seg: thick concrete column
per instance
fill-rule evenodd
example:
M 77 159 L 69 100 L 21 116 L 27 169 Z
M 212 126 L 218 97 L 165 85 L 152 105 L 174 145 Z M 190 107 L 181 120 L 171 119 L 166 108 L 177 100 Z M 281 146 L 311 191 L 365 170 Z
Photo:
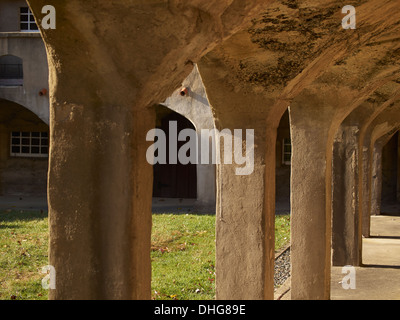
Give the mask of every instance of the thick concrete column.
M 331 243 L 331 214 L 332 152 L 334 137 L 332 132 L 335 96 L 331 93 L 323 92 L 319 89 L 305 90 L 302 95 L 297 97 L 291 104 L 290 111 L 292 142 L 292 149 L 291 208 L 292 212 L 291 225 L 291 260 L 292 266 L 291 299 L 296 300 L 326 300 L 330 298 Z
M 249 176 L 237 176 L 235 166 L 222 164 L 217 167 L 217 214 L 216 229 L 217 253 L 216 266 L 217 274 L 216 281 L 217 299 L 239 299 L 252 300 L 273 299 L 274 271 L 275 242 L 274 225 L 275 199 L 274 188 L 275 176 L 273 155 L 274 137 L 274 130 L 267 132 L 262 126 L 251 126 L 255 131 L 255 146 L 254 172 Z
M 43 16 L 41 12 L 44 5 L 52 5 L 56 8 L 57 29 L 41 30 L 48 56 L 50 72 L 50 123 L 51 141 L 49 177 L 50 263 L 56 270 L 56 289 L 50 291 L 50 299 L 150 299 L 151 270 L 150 253 L 151 225 L 152 168 L 146 161 L 146 151 L 150 143 L 146 142 L 147 132 L 155 126 L 155 115 L 149 107 L 166 99 L 191 71 L 194 63 L 209 50 L 238 30 L 259 10 L 260 1 L 210 1 L 202 3 L 198 1 L 131 1 L 127 2 L 36 0 L 30 0 L 29 3 L 40 27 Z
M 373 151 L 372 167 L 371 200 L 371 215 L 381 215 L 381 208 L 382 186 L 382 144 L 377 141 L 375 144 Z
M 370 237 L 370 189 L 369 185 L 370 179 L 369 180 L 370 175 L 371 165 L 372 160 L 371 158 L 371 153 L 367 143 L 364 143 L 362 150 L 362 155 L 361 162 L 362 160 L 362 165 L 360 169 L 361 180 L 361 186 L 360 186 L 362 193 L 362 197 L 360 203 L 361 211 L 362 215 L 361 220 L 362 218 L 362 223 L 361 227 L 362 233 L 361 233 L 363 237 Z M 367 137 L 366 141 L 371 142 Z
M 51 130 L 52 143 L 51 147 L 48 200 L 50 213 L 50 264 L 56 268 L 57 290 L 51 290 L 50 299 L 150 299 L 151 262 L 149 254 L 151 227 L 152 168 L 144 159 L 147 149 L 146 132 L 154 126 L 154 116 L 150 110 L 144 109 L 139 115 L 128 107 L 134 101 L 102 101 L 87 93 L 74 91 L 60 94 L 57 89 L 52 100 L 51 119 L 52 123 Z M 79 101 L 71 98 L 75 93 L 80 96 Z M 65 87 L 69 84 L 60 80 L 59 85 Z
M 339 129 L 334 142 L 333 153 L 332 200 L 332 262 L 334 266 L 359 265 L 359 258 L 358 213 L 358 136 L 359 130 L 358 126 L 352 126 L 342 125 Z
M 228 129 L 233 133 L 235 129 L 242 131 L 242 135 L 245 140 L 247 129 L 254 130 L 254 146 L 248 141 L 243 141 L 239 150 L 233 150 L 233 154 L 254 151 L 254 170 L 248 175 L 238 175 L 236 169 L 242 166 L 221 163 L 217 168 L 216 254 L 216 295 L 219 300 L 231 299 L 238 300 L 272 300 L 274 296 L 274 276 L 275 236 L 274 232 L 275 212 L 275 151 L 277 128 L 281 117 L 287 107 L 287 102 L 276 108 L 274 116 L 270 114 L 275 102 L 268 98 L 267 94 L 259 93 L 249 94 L 253 89 L 248 84 L 242 84 L 242 90 L 235 87 L 236 83 L 229 74 L 229 70 L 216 53 L 210 53 L 199 62 L 199 70 L 203 80 L 214 116 L 217 130 L 221 131 Z M 221 148 L 221 154 L 224 155 L 225 148 Z

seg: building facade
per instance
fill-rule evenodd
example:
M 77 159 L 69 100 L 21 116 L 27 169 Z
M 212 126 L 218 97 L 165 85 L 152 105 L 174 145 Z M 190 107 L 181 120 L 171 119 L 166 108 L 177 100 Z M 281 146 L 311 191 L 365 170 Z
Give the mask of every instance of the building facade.
M 49 108 L 48 85 L 48 68 L 45 47 L 32 14 L 25 1 L 2 1 L 0 3 L 0 142 L 0 195 L 46 195 L 49 146 Z

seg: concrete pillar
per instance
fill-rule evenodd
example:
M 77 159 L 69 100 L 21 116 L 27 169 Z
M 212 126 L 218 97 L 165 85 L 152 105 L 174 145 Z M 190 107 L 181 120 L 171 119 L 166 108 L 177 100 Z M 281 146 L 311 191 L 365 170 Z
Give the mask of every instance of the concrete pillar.
M 253 89 L 246 84 L 242 84 L 242 90 L 237 87 L 238 83 L 229 76 L 229 68 L 224 65 L 226 61 L 213 51 L 199 62 L 199 70 L 203 80 L 214 116 L 216 127 L 219 131 L 226 130 L 241 130 L 244 138 L 246 129 L 254 130 L 254 171 L 249 175 L 238 175 L 236 171 L 237 165 L 222 164 L 217 166 L 216 259 L 216 297 L 220 300 L 230 299 L 239 300 L 270 300 L 274 299 L 275 213 L 275 151 L 277 128 L 281 117 L 287 108 L 287 102 L 283 102 L 281 106 L 276 106 L 273 100 L 268 97 L 268 93 L 255 93 L 249 94 Z M 243 142 L 241 150 L 234 150 L 234 153 L 249 151 L 251 144 Z M 221 155 L 225 150 L 221 148 Z
M 371 162 L 372 162 L 370 150 L 368 144 L 371 141 L 367 138 L 363 146 L 362 151 L 362 156 L 361 160 L 363 164 L 361 168 L 360 174 L 362 178 L 361 179 L 361 185 L 360 187 L 362 191 L 362 197 L 360 202 L 362 217 L 361 216 L 362 222 L 361 228 L 362 232 L 362 236 L 367 238 L 370 237 L 370 178 Z
M 373 154 L 372 173 L 371 196 L 371 215 L 381 215 L 381 209 L 382 187 L 382 145 L 378 142 L 376 142 L 374 147 Z
M 56 290 L 50 290 L 50 299 L 150 299 L 151 265 L 149 253 L 151 228 L 152 167 L 144 159 L 147 149 L 146 132 L 154 126 L 154 116 L 150 111 L 145 109 L 139 115 L 126 107 L 135 101 L 113 102 L 114 108 L 109 108 L 111 101 L 94 101 L 93 96 L 77 92 L 81 97 L 79 101 L 70 97 L 74 95 L 70 92 L 65 95 L 57 94 L 52 102 L 51 117 L 52 121 L 51 132 L 52 139 L 50 162 L 48 199 L 50 214 L 50 264 L 56 268 L 57 282 Z M 59 86 L 67 86 L 68 82 L 59 81 Z
M 291 221 L 291 261 L 292 265 L 291 298 L 295 300 L 330 300 L 331 249 L 332 225 L 331 217 L 332 203 L 332 151 L 335 134 L 342 120 L 338 116 L 340 107 L 345 108 L 349 103 L 345 95 L 339 99 L 339 92 L 326 92 L 321 88 L 310 88 L 305 90 L 290 103 L 290 117 L 292 141 L 292 151 L 291 208 L 292 212 Z M 342 105 L 336 102 L 342 100 Z
M 332 261 L 334 266 L 359 265 L 358 232 L 358 167 L 358 138 L 359 128 L 356 126 L 348 126 L 342 125 L 339 129 L 335 139 L 333 150 L 333 160 L 332 197 Z
M 274 227 L 275 199 L 274 191 L 275 173 L 273 163 L 274 129 L 267 133 L 261 126 L 256 126 L 255 131 L 255 151 L 254 173 L 250 176 L 237 176 L 234 167 L 230 165 L 218 165 L 217 170 L 218 179 L 217 188 L 216 248 L 217 252 L 216 267 L 217 272 L 216 283 L 216 294 L 218 299 L 272 300 L 274 284 L 274 259 L 275 253 L 274 248 L 275 240 Z M 269 143 L 267 148 L 264 144 Z
M 178 1 L 163 3 L 156 1 L 137 2 L 65 1 L 28 0 L 40 27 L 43 16 L 41 12 L 44 5 L 53 5 L 56 10 L 56 29 L 41 30 L 48 56 L 50 73 L 50 123 L 51 143 L 49 177 L 50 263 L 56 270 L 56 289 L 50 291 L 50 299 L 150 299 L 151 269 L 150 253 L 151 223 L 152 167 L 146 162 L 146 151 L 150 143 L 146 142 L 146 134 L 155 124 L 155 115 L 150 106 L 165 100 L 191 72 L 194 64 L 203 55 L 243 26 L 259 9 L 260 1 L 210 1 L 202 3 L 195 1 Z M 121 20 L 121 13 L 130 13 Z

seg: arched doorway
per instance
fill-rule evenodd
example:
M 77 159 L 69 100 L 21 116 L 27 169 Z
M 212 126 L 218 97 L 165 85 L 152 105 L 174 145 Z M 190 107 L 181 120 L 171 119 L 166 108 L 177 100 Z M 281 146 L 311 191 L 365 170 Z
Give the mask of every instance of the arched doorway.
M 196 164 L 190 164 L 184 165 L 179 163 L 175 164 L 171 164 L 169 160 L 170 155 L 167 151 L 167 164 L 158 164 L 154 165 L 153 197 L 160 198 L 172 198 L 197 199 L 197 181 Z M 169 142 L 171 133 L 170 130 L 170 122 L 177 122 L 177 135 L 184 129 L 190 129 L 195 130 L 195 128 L 191 122 L 181 115 L 163 106 L 157 106 L 157 128 L 162 130 L 166 134 L 167 146 L 167 150 L 169 150 Z M 187 142 L 177 141 L 177 152 Z
M 0 195 L 11 196 L 45 196 L 47 193 L 47 177 L 49 146 L 49 127 L 39 117 L 24 107 L 8 100 L 0 99 Z

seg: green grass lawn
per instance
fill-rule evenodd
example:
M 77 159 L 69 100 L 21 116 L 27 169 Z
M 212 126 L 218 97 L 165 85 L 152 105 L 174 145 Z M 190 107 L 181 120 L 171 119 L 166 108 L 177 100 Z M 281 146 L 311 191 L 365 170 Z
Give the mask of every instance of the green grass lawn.
M 215 298 L 215 216 L 200 215 L 154 214 L 153 220 L 152 247 L 151 251 L 152 267 L 152 299 L 163 300 L 209 300 Z M 33 212 L 0 212 L 0 300 L 14 299 L 19 300 L 44 300 L 48 298 L 48 292 L 43 289 L 41 284 L 45 274 L 41 274 L 41 269 L 48 264 L 48 224 L 47 213 Z M 286 245 L 290 238 L 290 221 L 289 216 L 276 216 L 276 250 Z
M 47 212 L 22 213 L 20 212 L 0 212 L 0 299 L 4 300 L 15 299 L 34 300 L 47 299 L 47 291 L 42 288 L 41 280 L 47 275 L 41 273 L 41 269 L 48 264 L 48 225 Z

